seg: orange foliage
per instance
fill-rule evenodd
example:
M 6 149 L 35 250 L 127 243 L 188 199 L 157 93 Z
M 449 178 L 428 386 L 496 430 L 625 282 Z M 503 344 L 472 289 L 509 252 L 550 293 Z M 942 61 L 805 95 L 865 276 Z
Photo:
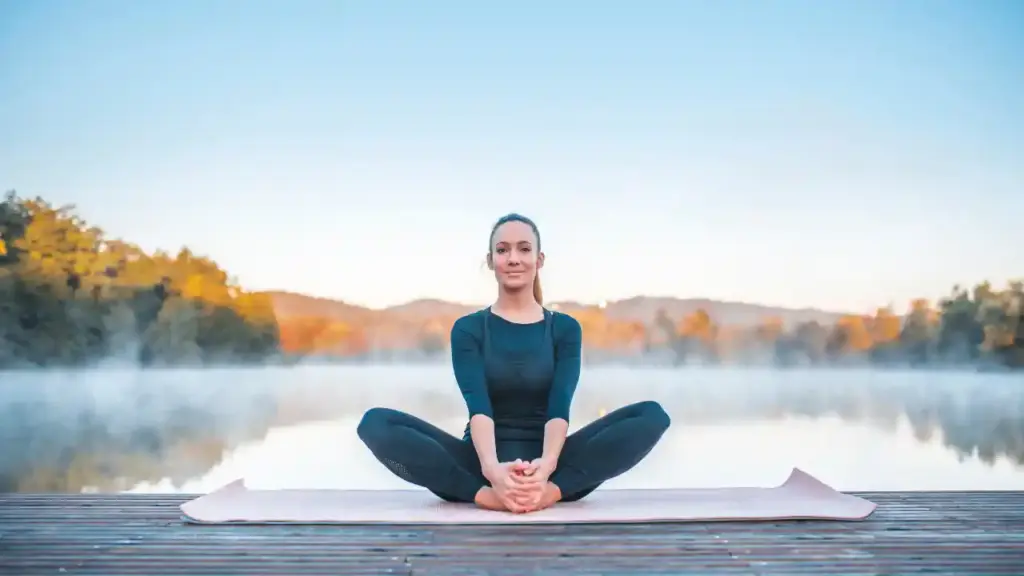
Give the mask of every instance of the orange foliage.
M 910 304 L 909 311 L 910 315 L 917 316 L 921 318 L 927 325 L 932 326 L 938 325 L 941 320 L 940 312 L 932 307 L 930 303 L 927 299 L 913 299 Z
M 326 318 L 307 317 L 290 319 L 280 322 L 280 337 L 282 349 L 286 352 L 298 354 L 315 354 L 352 355 L 366 352 L 368 347 L 364 331 L 342 322 L 332 321 Z
M 870 322 L 870 335 L 871 339 L 874 344 L 887 344 L 897 342 L 900 338 L 902 327 L 902 320 L 897 316 L 888 308 L 879 308 Z
M 708 313 L 704 309 L 699 309 L 684 317 L 677 325 L 676 328 L 676 333 L 680 336 L 697 339 L 706 343 L 709 343 L 715 339 L 717 330 Z
M 642 348 L 646 334 L 646 329 L 642 322 L 611 321 L 599 307 L 589 307 L 575 310 L 567 313 L 580 323 L 583 335 L 583 343 L 585 347 L 597 349 L 627 349 L 638 350 Z
M 836 326 L 845 333 L 846 338 L 844 350 L 848 352 L 865 352 L 871 349 L 873 342 L 872 337 L 867 324 L 867 320 L 864 316 L 856 315 L 845 315 L 838 320 Z

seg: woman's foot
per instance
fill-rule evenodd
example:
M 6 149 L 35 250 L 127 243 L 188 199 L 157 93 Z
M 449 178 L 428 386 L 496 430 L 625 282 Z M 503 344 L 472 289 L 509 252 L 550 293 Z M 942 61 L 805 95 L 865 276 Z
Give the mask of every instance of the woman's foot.
M 559 487 L 551 482 L 547 482 L 544 487 L 541 497 L 537 505 L 533 509 L 533 511 L 537 511 L 545 509 L 552 506 L 562 499 L 562 495 Z
M 480 489 L 475 496 L 474 503 L 479 507 L 487 510 L 498 511 L 508 511 L 495 492 L 491 487 L 485 486 Z

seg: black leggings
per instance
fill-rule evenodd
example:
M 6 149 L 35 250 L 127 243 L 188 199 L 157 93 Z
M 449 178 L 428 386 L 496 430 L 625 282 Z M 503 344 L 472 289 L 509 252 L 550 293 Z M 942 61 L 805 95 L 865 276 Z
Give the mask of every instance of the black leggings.
M 482 474 L 479 460 L 472 442 L 457 438 L 418 418 L 403 412 L 386 408 L 372 408 L 365 413 L 357 429 L 358 435 L 377 459 L 400 478 L 429 490 L 442 499 L 455 502 L 473 502 L 478 491 L 489 483 Z M 650 452 L 670 425 L 670 418 L 657 401 L 645 401 L 623 407 L 605 415 L 567 437 L 554 472 L 549 480 L 560 488 L 564 501 L 574 501 L 583 498 L 605 482 L 631 469 Z M 497 441 L 498 461 L 531 460 L 541 456 L 542 441 Z

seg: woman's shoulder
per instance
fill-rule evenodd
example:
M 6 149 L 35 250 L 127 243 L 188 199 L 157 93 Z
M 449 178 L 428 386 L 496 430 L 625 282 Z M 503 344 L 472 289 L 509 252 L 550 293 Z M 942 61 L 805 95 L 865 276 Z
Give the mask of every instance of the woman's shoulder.
M 553 310 L 549 310 L 552 316 L 552 330 L 553 334 L 556 339 L 566 338 L 573 339 L 577 339 L 581 337 L 582 331 L 581 326 L 577 319 L 570 315 L 565 313 Z
M 465 335 L 473 337 L 479 337 L 482 335 L 484 314 L 487 314 L 487 308 L 468 313 L 458 318 L 453 325 L 451 332 L 453 337 L 457 335 Z

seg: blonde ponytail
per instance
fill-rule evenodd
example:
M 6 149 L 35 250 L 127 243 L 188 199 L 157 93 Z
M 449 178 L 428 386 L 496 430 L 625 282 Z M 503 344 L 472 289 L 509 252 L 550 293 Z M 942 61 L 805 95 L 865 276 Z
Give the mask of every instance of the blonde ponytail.
M 534 297 L 538 304 L 543 304 L 543 294 L 540 280 L 538 272 L 535 276 L 533 283 L 533 293 Z

